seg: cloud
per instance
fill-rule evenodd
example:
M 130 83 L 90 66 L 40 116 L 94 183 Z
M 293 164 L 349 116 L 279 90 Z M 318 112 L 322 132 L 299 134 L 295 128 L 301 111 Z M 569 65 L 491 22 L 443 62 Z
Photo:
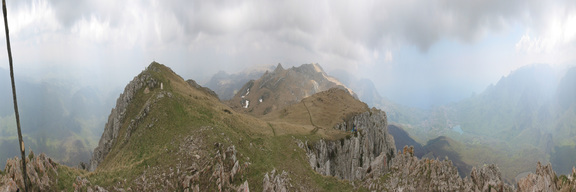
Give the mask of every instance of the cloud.
M 526 32 L 520 39 L 516 45 L 516 49 L 520 52 L 537 54 L 557 52 L 567 48 L 574 48 L 574 44 L 576 43 L 576 7 L 554 7 L 548 8 L 555 11 L 550 11 L 550 14 L 546 16 L 548 22 L 537 24 L 538 28 L 529 28 Z
M 174 43 L 182 45 L 214 40 L 223 37 L 250 37 L 245 34 L 264 34 L 273 39 L 320 54 L 329 54 L 355 60 L 369 59 L 375 49 L 383 52 L 401 46 L 416 46 L 422 51 L 426 51 L 441 39 L 452 39 L 464 42 L 473 42 L 489 32 L 503 30 L 519 22 L 537 26 L 542 25 L 539 18 L 531 18 L 542 16 L 545 11 L 537 9 L 542 5 L 534 1 L 523 1 L 519 0 L 505 1 L 492 0 L 482 1 L 439 0 L 427 1 L 410 0 L 406 1 L 327 1 L 231 1 L 227 0 L 211 1 L 123 1 L 119 2 L 110 0 L 94 1 L 55 0 L 51 1 L 36 0 L 28 2 L 30 9 L 49 10 L 45 12 L 30 14 L 28 18 L 35 16 L 42 18 L 57 18 L 48 22 L 52 28 L 36 30 L 42 31 L 66 28 L 74 34 L 81 33 L 82 38 L 132 46 L 155 47 Z M 19 14 L 27 10 L 17 10 Z M 257 43 L 259 39 L 250 39 Z M 16 30 L 23 28 L 16 26 Z
M 458 65 L 475 65 L 479 63 L 459 58 L 458 62 L 438 59 L 453 57 L 448 51 L 440 52 L 441 56 L 411 60 L 405 58 L 417 56 L 426 57 L 431 52 L 438 55 L 438 49 L 446 49 L 442 44 L 450 41 L 472 46 L 495 34 L 518 30 L 522 31 L 510 46 L 511 54 L 519 53 L 528 59 L 522 62 L 547 61 L 558 56 L 535 57 L 529 54 L 572 50 L 576 41 L 575 2 L 559 0 L 543 2 L 535 0 L 512 0 L 508 1 L 492 0 L 407 0 L 403 1 L 387 0 L 380 1 L 370 0 L 349 1 L 335 0 L 306 1 L 300 0 L 273 1 L 257 0 L 240 1 L 230 0 L 117 1 L 112 0 L 28 0 L 8 3 L 15 58 L 29 68 L 41 71 L 44 66 L 78 66 L 103 73 L 113 73 L 106 69 L 121 69 L 136 73 L 152 59 L 168 64 L 185 78 L 194 78 L 201 81 L 220 70 L 234 71 L 244 69 L 251 65 L 275 64 L 280 62 L 287 66 L 313 62 L 322 64 L 328 71 L 335 69 L 366 71 L 372 75 L 379 73 L 375 68 L 382 65 L 391 65 L 382 69 L 396 69 L 392 65 L 407 65 L 418 67 L 414 62 L 430 63 L 433 67 L 442 68 Z M 566 60 L 572 59 L 573 55 L 566 51 L 560 56 Z M 473 55 L 492 54 L 487 51 Z M 462 71 L 474 67 L 461 67 Z

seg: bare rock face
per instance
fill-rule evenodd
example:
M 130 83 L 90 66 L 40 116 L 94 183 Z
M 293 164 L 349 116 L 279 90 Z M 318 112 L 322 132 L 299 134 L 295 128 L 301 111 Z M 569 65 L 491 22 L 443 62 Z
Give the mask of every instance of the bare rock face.
M 537 165 L 536 173 L 531 173 L 526 176 L 518 181 L 518 185 L 519 191 L 557 191 L 559 190 L 556 186 L 557 177 L 550 164 L 544 166 L 543 167 L 539 161 Z M 574 190 L 576 189 L 571 189 Z
M 389 179 L 384 183 L 372 183 L 367 180 L 364 184 L 365 186 L 372 190 L 390 189 L 412 191 L 473 191 L 473 186 L 461 179 L 455 166 L 453 166 L 451 161 L 447 160 L 442 161 L 438 160 L 432 160 L 426 159 L 420 160 L 414 155 L 413 148 L 404 147 L 403 151 L 397 154 L 395 158 L 391 162 Z
M 352 180 L 361 180 L 368 176 L 373 177 L 377 177 L 386 172 L 389 160 L 390 161 L 395 153 L 394 139 L 387 131 L 387 121 L 385 112 L 373 108 L 371 110 L 355 116 L 344 122 L 335 126 L 336 130 L 349 131 L 353 132 L 351 137 L 333 141 L 321 140 L 313 144 L 308 144 L 307 153 L 310 165 L 316 171 L 324 175 L 334 176 L 341 179 Z
M 263 180 L 263 191 L 266 192 L 284 192 L 289 191 L 289 189 L 293 186 L 290 182 L 290 178 L 288 177 L 288 173 L 284 171 L 281 173 L 276 174 L 276 170 L 275 169 L 269 173 L 266 173 Z
M 115 108 L 113 108 L 108 118 L 108 122 L 106 124 L 98 145 L 94 150 L 92 158 L 90 161 L 89 170 L 94 171 L 100 162 L 101 163 L 110 151 L 114 143 L 117 139 L 120 128 L 125 119 L 126 113 L 128 106 L 135 96 L 138 91 L 143 88 L 150 89 L 159 88 L 160 84 L 158 80 L 154 79 L 148 72 L 148 70 L 158 71 L 153 62 L 147 69 L 137 76 L 125 87 L 124 91 L 117 100 Z
M 51 186 L 57 183 L 54 178 L 50 178 L 49 175 L 57 174 L 56 169 L 56 163 L 49 158 L 43 153 L 37 156 L 32 153 L 26 159 L 26 169 L 27 175 L 30 181 L 29 190 L 34 191 L 49 191 Z M 19 188 L 20 189 L 24 189 L 24 183 L 22 179 L 22 172 L 21 161 L 17 156 L 13 159 L 8 159 L 6 165 L 5 170 L 6 174 L 0 178 L 0 186 L 5 185 L 1 187 L 2 191 L 14 191 Z
M 501 179 L 501 174 L 495 165 L 488 165 L 478 169 L 473 167 L 471 178 L 462 179 L 459 174 L 457 169 L 449 159 L 441 160 L 419 159 L 414 155 L 414 151 L 412 147 L 404 147 L 404 150 L 397 155 L 392 161 L 388 177 L 384 182 L 380 180 L 365 180 L 362 185 L 371 190 L 382 190 L 391 189 L 399 191 L 405 190 L 406 191 L 514 191 L 513 187 L 505 183 Z
M 475 185 L 477 190 L 486 191 L 503 191 L 505 187 L 506 189 L 510 188 L 502 181 L 501 176 L 499 169 L 496 165 L 492 164 L 487 166 L 483 166 L 482 168 L 478 169 L 476 167 L 472 168 L 470 175 L 471 180 Z

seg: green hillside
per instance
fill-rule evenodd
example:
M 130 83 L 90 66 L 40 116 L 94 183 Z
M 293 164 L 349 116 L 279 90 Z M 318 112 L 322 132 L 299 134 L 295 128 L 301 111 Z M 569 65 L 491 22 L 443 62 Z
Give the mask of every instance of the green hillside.
M 352 184 L 316 174 L 310 167 L 304 149 L 298 147 L 295 139 L 314 141 L 322 137 L 309 131 L 294 131 L 293 128 L 298 126 L 307 129 L 304 125 L 279 126 L 236 112 L 219 102 L 218 98 L 191 87 L 170 69 L 158 63 L 153 63 L 143 73 L 149 74 L 162 85 L 162 89 L 158 87 L 147 87 L 139 90 L 127 109 L 126 121 L 122 123 L 118 138 L 114 143 L 110 152 L 94 172 L 75 172 L 90 181 L 92 186 L 114 187 L 139 190 L 182 190 L 190 186 L 181 185 L 185 178 L 193 177 L 200 186 L 201 191 L 217 189 L 216 180 L 223 182 L 222 189 L 232 189 L 248 180 L 251 190 L 260 191 L 265 174 L 275 169 L 289 172 L 291 181 L 298 184 L 299 189 L 318 191 L 352 191 Z M 215 178 L 214 174 L 221 165 L 226 173 L 231 170 L 235 162 L 229 160 L 231 147 L 235 149 L 235 157 L 242 167 L 235 177 L 226 182 Z M 61 186 L 73 186 L 65 183 Z

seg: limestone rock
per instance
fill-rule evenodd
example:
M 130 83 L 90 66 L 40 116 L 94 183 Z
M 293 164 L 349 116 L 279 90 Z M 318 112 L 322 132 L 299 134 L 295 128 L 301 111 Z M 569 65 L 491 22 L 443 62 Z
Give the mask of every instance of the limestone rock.
M 290 179 L 287 172 L 283 171 L 279 174 L 276 174 L 276 168 L 269 173 L 266 173 L 263 180 L 263 191 L 266 192 L 284 192 L 289 191 L 289 190 L 292 186 L 290 182 Z
M 539 161 L 537 165 L 536 173 L 531 173 L 526 176 L 518 181 L 518 185 L 519 191 L 557 191 L 556 185 L 555 181 L 556 175 L 552 168 L 550 164 L 544 166 L 543 167 Z
M 395 154 L 394 138 L 387 132 L 387 121 L 385 112 L 373 108 L 371 110 L 355 116 L 344 122 L 335 126 L 335 129 L 346 131 L 352 131 L 353 133 L 351 137 L 333 141 L 321 140 L 308 146 L 307 151 L 307 155 L 309 158 L 309 162 L 315 171 L 324 175 L 334 176 L 341 179 L 352 180 L 359 180 L 364 179 L 367 175 L 377 177 L 386 172 L 388 163 Z
M 29 190 L 36 191 L 48 191 L 56 182 L 55 178 L 49 178 L 49 174 L 57 174 L 56 169 L 56 163 L 54 162 L 43 153 L 35 157 L 32 152 L 26 159 L 26 171 L 31 185 L 29 185 Z M 6 166 L 4 171 L 6 172 L 5 178 L 1 180 L 6 181 L 7 187 L 1 187 L 9 190 L 10 192 L 14 187 L 16 183 L 17 188 L 23 189 L 24 187 L 22 179 L 22 173 L 21 160 L 17 157 L 7 160 Z
M 363 185 L 371 190 L 383 190 L 387 189 L 413 191 L 514 191 L 514 187 L 504 183 L 501 179 L 501 174 L 495 165 L 489 165 L 478 169 L 474 167 L 470 178 L 462 179 L 459 175 L 457 168 L 453 165 L 451 161 L 446 159 L 444 160 L 419 159 L 414 155 L 414 151 L 412 147 L 404 147 L 403 151 L 398 153 L 391 163 L 388 179 L 384 181 L 374 180 L 368 180 L 364 181 Z
M 501 174 L 498 167 L 496 165 L 492 164 L 490 165 L 484 166 L 478 170 L 475 166 L 472 170 L 470 174 L 470 177 L 472 181 L 477 187 L 478 190 L 485 191 L 503 191 L 505 184 L 502 180 L 501 178 Z
M 18 187 L 15 181 L 11 178 L 6 177 L 2 177 L 1 179 L 0 177 L 0 192 L 16 192 L 18 189 Z

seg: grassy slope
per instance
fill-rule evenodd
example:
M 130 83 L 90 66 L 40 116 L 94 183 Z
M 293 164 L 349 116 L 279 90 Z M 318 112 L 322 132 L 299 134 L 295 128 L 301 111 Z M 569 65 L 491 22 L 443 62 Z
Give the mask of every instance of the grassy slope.
M 348 191 L 353 189 L 349 183 L 340 181 L 332 177 L 321 176 L 313 171 L 310 167 L 304 150 L 299 148 L 295 143 L 294 138 L 305 140 L 319 140 L 320 135 L 301 130 L 307 130 L 305 126 L 286 123 L 282 126 L 272 123 L 268 123 L 250 116 L 234 112 L 230 114 L 223 110 L 232 110 L 212 97 L 188 86 L 185 81 L 163 65 L 151 64 L 160 69 L 160 73 L 148 70 L 154 78 L 164 83 L 164 90 L 151 89 L 149 93 L 144 93 L 144 88 L 140 90 L 127 111 L 127 117 L 119 133 L 119 142 L 115 142 L 112 150 L 95 172 L 86 172 L 64 167 L 60 168 L 65 172 L 59 175 L 60 181 L 57 189 L 71 189 L 73 176 L 78 175 L 88 178 L 92 184 L 107 187 L 115 186 L 127 188 L 134 187 L 142 175 L 150 176 L 160 173 L 156 170 L 167 170 L 178 166 L 186 167 L 195 162 L 193 156 L 182 152 L 181 148 L 186 138 L 191 137 L 200 142 L 197 149 L 197 153 L 200 157 L 198 161 L 213 159 L 214 143 L 221 143 L 225 146 L 234 145 L 239 153 L 241 162 L 251 162 L 243 180 L 237 179 L 232 182 L 238 184 L 247 179 L 252 190 L 261 191 L 263 175 L 273 169 L 288 171 L 293 184 L 315 191 Z M 130 139 L 122 141 L 125 136 L 130 120 L 135 118 L 149 99 L 155 97 L 161 90 L 173 93 L 173 97 L 165 97 L 152 104 L 148 115 L 140 121 L 132 133 Z M 203 183 L 208 184 L 208 180 Z M 159 169 L 150 169 L 154 167 Z
M 262 117 L 262 119 L 267 121 L 275 127 L 289 124 L 293 126 L 307 128 L 303 131 L 317 133 L 325 138 L 335 139 L 340 138 L 346 134 L 341 131 L 336 131 L 332 129 L 332 127 L 355 115 L 369 110 L 368 106 L 364 103 L 352 97 L 349 93 L 344 90 L 336 88 L 333 88 L 326 91 L 318 93 L 304 99 L 300 102 L 286 107 L 282 109 L 273 112 Z

